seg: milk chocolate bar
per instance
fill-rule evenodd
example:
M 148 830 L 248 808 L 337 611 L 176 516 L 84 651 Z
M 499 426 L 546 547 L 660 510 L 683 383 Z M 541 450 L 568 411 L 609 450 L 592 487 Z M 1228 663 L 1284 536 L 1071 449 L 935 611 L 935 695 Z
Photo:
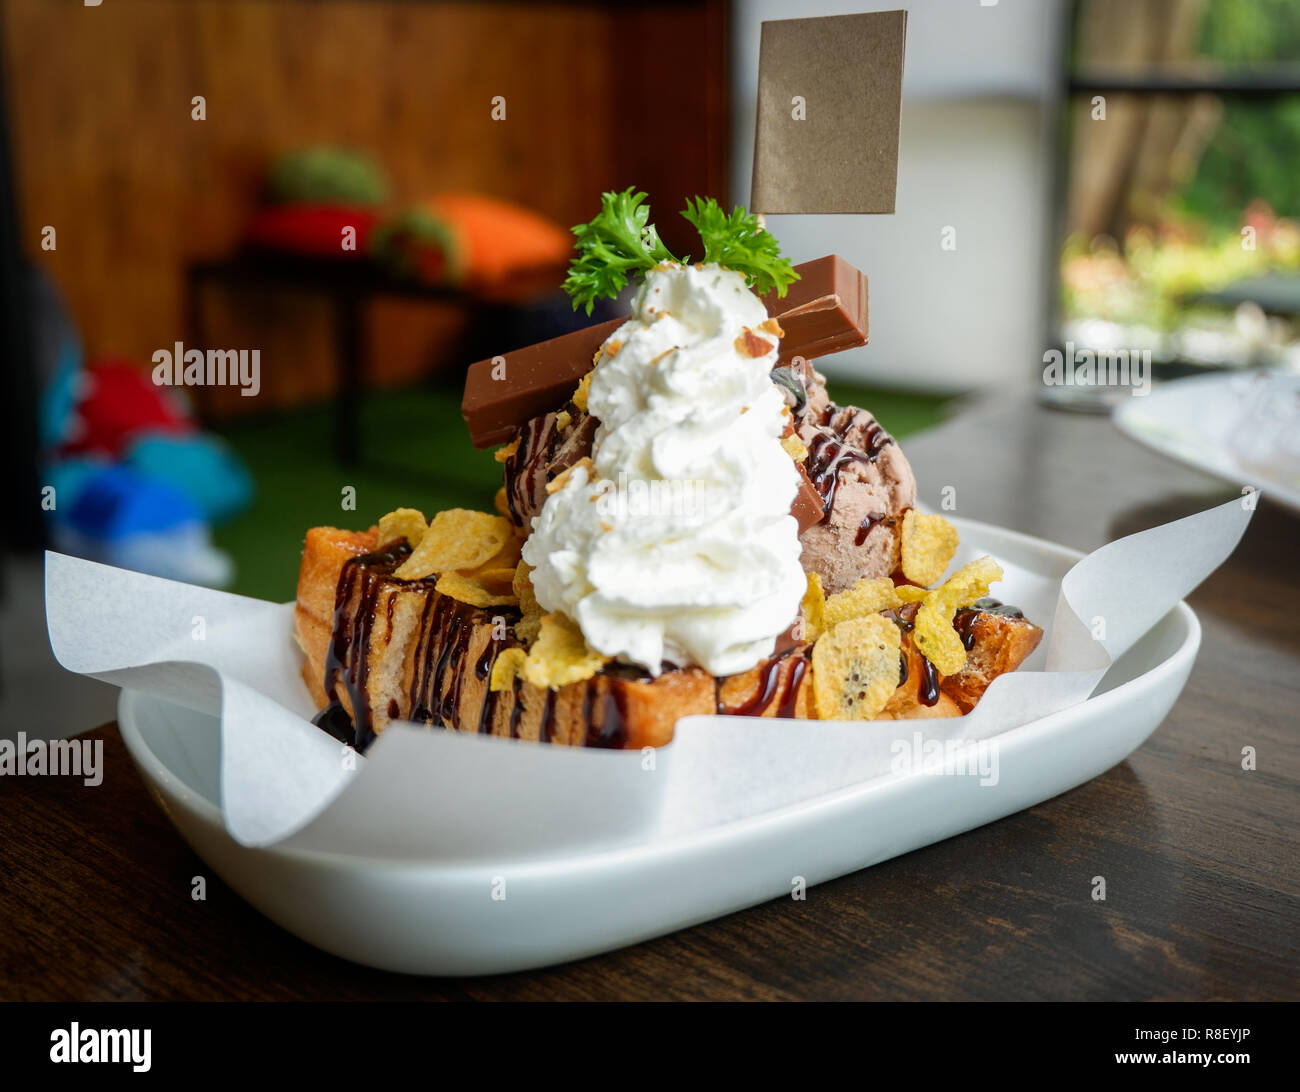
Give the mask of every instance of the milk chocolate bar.
M 475 447 L 488 448 L 508 441 L 517 427 L 535 417 L 560 407 L 591 367 L 602 344 L 626 319 L 618 318 L 475 363 L 468 369 L 462 404 L 462 412 Z
M 780 362 L 787 362 L 797 356 L 813 359 L 865 344 L 868 339 L 867 279 L 864 274 L 836 254 L 795 266 L 802 278 L 792 284 L 784 298 L 778 298 L 774 290 L 761 297 L 770 314 L 778 318 L 784 332 L 780 352 Z
M 791 507 L 791 513 L 797 520 L 800 535 L 810 527 L 820 522 L 825 514 L 825 502 L 809 477 L 802 463 L 796 463 L 800 479 L 799 486 Z
M 517 427 L 531 418 L 558 408 L 590 369 L 603 341 L 626 320 L 619 318 L 473 364 L 468 370 L 461 409 L 475 447 L 486 448 L 508 441 Z M 785 333 L 781 343 L 780 360 L 786 362 L 798 355 L 811 359 L 867 343 L 868 332 L 866 276 L 835 254 L 794 267 L 802 278 L 791 285 L 784 299 L 771 292 L 762 298 L 770 314 L 780 322 Z

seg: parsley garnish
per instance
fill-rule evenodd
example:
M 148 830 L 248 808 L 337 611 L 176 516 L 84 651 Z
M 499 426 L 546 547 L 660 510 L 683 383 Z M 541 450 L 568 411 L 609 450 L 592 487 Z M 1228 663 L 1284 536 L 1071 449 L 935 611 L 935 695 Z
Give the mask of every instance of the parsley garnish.
M 649 208 L 644 204 L 647 195 L 632 188 L 620 193 L 603 193 L 601 212 L 590 223 L 574 226 L 577 252 L 563 286 L 572 299 L 574 310 L 583 305 L 591 315 L 595 300 L 617 296 L 632 276 L 640 275 L 663 261 L 678 261 L 662 243 L 653 224 L 649 223 Z M 781 256 L 777 240 L 740 206 L 727 215 L 713 198 L 697 198 L 681 213 L 698 231 L 704 246 L 703 262 L 716 263 L 744 275 L 750 286 L 760 293 L 774 289 L 783 298 L 790 283 L 800 278 L 789 261 Z
M 643 204 L 647 195 L 631 188 L 621 193 L 606 192 L 602 196 L 602 212 L 589 223 L 573 227 L 578 254 L 573 260 L 563 288 L 572 297 L 574 310 L 582 304 L 590 315 L 596 299 L 616 296 L 628 282 L 629 275 L 653 268 L 659 262 L 676 260 L 660 240 L 654 226 L 647 223 L 650 209 Z
M 696 228 L 704 244 L 704 262 L 717 264 L 745 275 L 750 286 L 761 294 L 775 288 L 779 297 L 785 297 L 789 285 L 799 278 L 788 259 L 781 256 L 778 241 L 743 207 L 738 206 L 728 215 L 714 199 L 696 197 L 693 205 L 689 198 L 682 216 Z

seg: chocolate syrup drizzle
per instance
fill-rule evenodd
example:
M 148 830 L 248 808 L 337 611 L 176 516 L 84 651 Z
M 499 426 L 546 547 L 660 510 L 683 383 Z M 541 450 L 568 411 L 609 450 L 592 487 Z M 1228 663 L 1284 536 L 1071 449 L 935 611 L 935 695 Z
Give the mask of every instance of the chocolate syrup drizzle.
M 504 467 L 504 478 L 507 484 L 506 499 L 511 519 L 518 526 L 524 526 L 523 514 L 519 510 L 517 499 L 521 491 L 525 496 L 532 497 L 536 484 L 536 478 L 546 447 L 543 441 L 543 432 L 554 428 L 557 419 L 549 413 L 531 419 L 521 428 L 516 449 L 506 460 Z
M 895 441 L 874 418 L 866 427 L 859 445 L 852 444 L 845 438 L 859 412 L 851 407 L 842 408 L 831 406 L 817 432 L 807 446 L 809 453 L 804 467 L 814 487 L 822 499 L 823 518 L 828 516 L 833 506 L 841 472 L 856 463 L 865 465 L 875 462 L 882 450 Z M 858 532 L 857 544 L 861 545 L 876 523 L 885 516 L 869 516 Z
M 974 628 L 981 612 L 970 610 L 958 611 L 954 619 L 954 626 L 966 650 L 970 651 L 974 646 L 975 636 Z
M 886 518 L 884 513 L 876 512 L 867 514 L 863 519 L 855 536 L 855 545 L 862 546 L 866 541 L 872 530 Z
M 593 694 L 598 688 L 596 680 L 588 680 L 584 697 L 584 721 L 588 725 L 586 746 L 613 749 L 622 749 L 627 741 L 625 700 L 621 691 L 609 684 L 608 679 L 602 684 L 601 711 L 599 726 L 589 718 L 590 703 Z
M 762 715 L 773 699 L 782 676 L 781 670 L 785 656 L 778 656 L 765 661 L 760 670 L 759 682 L 752 697 L 734 710 L 732 714 L 746 716 Z
M 730 709 L 722 698 L 722 689 L 726 679 L 715 679 L 715 709 L 719 715 L 764 716 L 775 704 L 775 710 L 771 715 L 787 719 L 795 716 L 799 692 L 809 666 L 810 647 L 793 646 L 782 651 L 760 664 L 757 687 L 749 699 Z
M 332 636 L 326 655 L 324 689 L 331 702 L 315 721 L 336 737 L 344 738 L 341 721 L 346 719 L 337 689 L 342 684 L 353 712 L 349 743 L 362 752 L 375 740 L 368 688 L 371 637 L 378 612 L 378 597 L 387 585 L 385 617 L 390 635 L 399 586 L 421 586 L 426 589 L 413 658 L 411 683 L 407 695 L 407 720 L 457 728 L 468 713 L 477 712 L 476 729 L 490 733 L 501 695 L 487 691 L 477 710 L 464 710 L 464 681 L 470 669 L 467 661 L 477 619 L 483 618 L 479 609 L 434 592 L 437 582 L 432 578 L 406 583 L 391 574 L 411 552 L 404 543 L 348 560 L 343 567 L 336 590 Z M 477 680 L 487 680 L 499 652 L 515 642 L 490 639 L 471 668 Z M 403 716 L 398 699 L 390 698 L 386 711 L 390 720 Z M 514 620 L 509 608 L 498 608 L 508 623 Z M 512 711 L 512 730 L 517 730 L 518 710 Z
M 771 370 L 770 375 L 771 381 L 787 396 L 787 404 L 796 418 L 803 414 L 807 404 L 807 396 L 806 389 L 802 381 L 788 365 L 779 365 Z
M 921 654 L 922 675 L 918 685 L 918 700 L 923 706 L 932 707 L 937 703 L 940 693 L 938 672 L 931 661 Z
M 339 704 L 338 687 L 341 681 L 353 713 L 353 746 L 362 753 L 374 740 L 367 685 L 369 668 L 369 639 L 375 621 L 378 593 L 384 578 L 410 554 L 410 548 L 404 542 L 391 545 L 386 550 L 349 559 L 343 567 L 336 590 L 332 635 L 325 661 L 324 691 L 332 704 Z M 355 609 L 348 612 L 354 593 L 358 596 Z M 391 627 L 392 602 L 390 597 L 387 619 Z M 356 649 L 359 655 L 350 655 Z
M 518 527 L 525 528 L 546 497 L 545 485 L 591 452 L 598 423 L 595 418 L 580 410 L 570 401 L 563 409 L 569 416 L 569 424 L 561 430 L 556 412 L 545 414 L 529 419 L 516 433 L 518 443 L 514 452 L 505 460 L 504 471 L 506 501 L 510 517 Z
M 1023 612 L 1017 607 L 1006 605 L 994 598 L 985 597 L 978 600 L 969 608 L 960 609 L 955 615 L 954 626 L 962 640 L 964 647 L 968 651 L 974 647 L 976 638 L 975 627 L 981 615 L 990 614 L 1013 618 L 1024 618 Z

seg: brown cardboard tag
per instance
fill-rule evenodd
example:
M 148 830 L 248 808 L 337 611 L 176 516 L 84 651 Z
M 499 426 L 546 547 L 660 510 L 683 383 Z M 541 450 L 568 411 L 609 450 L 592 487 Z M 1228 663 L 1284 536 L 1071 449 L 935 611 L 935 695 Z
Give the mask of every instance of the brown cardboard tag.
M 751 211 L 766 213 L 894 213 L 895 207 L 904 49 L 907 11 L 896 11 L 766 22 L 762 23 Z

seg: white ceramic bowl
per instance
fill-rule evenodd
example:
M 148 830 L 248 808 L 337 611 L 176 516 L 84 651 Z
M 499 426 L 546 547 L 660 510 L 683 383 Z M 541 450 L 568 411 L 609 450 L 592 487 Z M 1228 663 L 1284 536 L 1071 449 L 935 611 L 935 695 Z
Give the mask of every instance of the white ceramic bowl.
M 396 862 L 314 851 L 242 847 L 227 835 L 218 808 L 218 727 L 212 718 L 151 697 L 124 691 L 118 707 L 122 737 L 152 792 L 190 846 L 240 895 L 290 932 L 327 951 L 374 967 L 417 974 L 466 975 L 522 970 L 612 950 L 791 893 L 792 878 L 801 875 L 809 886 L 883 861 L 1039 803 L 1101 774 L 1139 747 L 1167 715 L 1189 676 L 1200 641 L 1200 624 L 1186 603 L 1177 606 L 1111 668 L 1097 693 L 1085 703 L 999 735 L 999 776 L 996 785 L 981 785 L 978 778 L 914 773 L 876 779 L 770 812 L 686 835 L 619 848 L 522 861 Z M 1081 556 L 1074 551 L 1010 532 L 980 527 L 988 549 L 1057 579 Z

